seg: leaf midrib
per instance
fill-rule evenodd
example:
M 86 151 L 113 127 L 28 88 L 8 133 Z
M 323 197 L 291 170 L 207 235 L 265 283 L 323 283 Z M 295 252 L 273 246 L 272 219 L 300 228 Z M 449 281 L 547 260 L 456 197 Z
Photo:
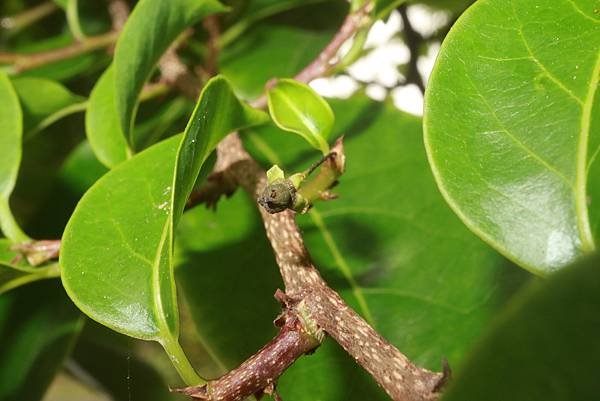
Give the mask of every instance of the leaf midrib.
M 587 201 L 587 161 L 588 147 L 591 125 L 593 104 L 600 77 L 600 51 L 598 51 L 591 79 L 583 106 L 583 110 L 581 120 L 581 129 L 579 138 L 577 158 L 576 181 L 576 210 L 579 222 L 578 226 L 582 243 L 583 250 L 587 252 L 591 252 L 595 250 L 595 245 L 590 225 Z

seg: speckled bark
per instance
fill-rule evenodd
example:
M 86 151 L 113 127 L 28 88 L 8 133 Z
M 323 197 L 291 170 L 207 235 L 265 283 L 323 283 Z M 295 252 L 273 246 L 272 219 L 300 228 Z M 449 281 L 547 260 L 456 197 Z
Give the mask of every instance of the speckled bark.
M 239 401 L 253 394 L 260 394 L 274 390 L 275 381 L 287 368 L 301 356 L 314 350 L 320 343 L 313 333 L 307 332 L 305 323 L 294 307 L 285 310 L 283 315 L 275 322 L 282 328 L 277 336 L 259 351 L 248 359 L 237 368 L 229 372 L 220 378 L 209 382 L 204 385 L 185 388 L 177 391 L 188 395 L 196 399 L 208 401 Z
M 346 304 L 337 293 L 327 285 L 313 264 L 304 243 L 295 219 L 295 212 L 289 210 L 272 215 L 260 208 L 261 215 L 278 263 L 288 296 L 303 301 L 310 316 L 323 330 L 333 338 L 364 368 L 369 372 L 394 401 L 402 401 L 435 400 L 438 396 L 437 390 L 445 375 L 417 367 L 404 355 L 380 335 L 359 315 Z M 234 133 L 225 138 L 218 147 L 217 174 L 224 174 L 229 182 L 236 182 L 254 197 L 258 196 L 266 183 L 265 171 L 248 154 L 243 148 L 239 137 Z

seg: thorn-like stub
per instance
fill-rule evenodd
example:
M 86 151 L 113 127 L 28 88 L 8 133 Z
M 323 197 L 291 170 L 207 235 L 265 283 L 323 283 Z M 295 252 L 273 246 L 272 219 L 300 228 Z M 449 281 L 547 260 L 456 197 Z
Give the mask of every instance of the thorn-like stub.
M 262 193 L 257 200 L 259 204 L 268 212 L 272 214 L 280 212 L 289 209 L 293 209 L 296 201 L 296 189 L 290 181 L 286 179 L 279 179 L 266 186 Z

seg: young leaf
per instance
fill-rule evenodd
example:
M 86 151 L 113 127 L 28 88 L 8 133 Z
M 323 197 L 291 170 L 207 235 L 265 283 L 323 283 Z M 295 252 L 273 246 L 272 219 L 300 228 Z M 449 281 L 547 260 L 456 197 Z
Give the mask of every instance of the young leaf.
M 131 151 L 120 125 L 115 103 L 114 67 L 111 65 L 105 71 L 95 85 L 90 95 L 89 103 L 85 118 L 86 134 L 91 147 L 98 159 L 105 165 L 110 168 L 115 166 L 126 159 L 131 155 Z
M 299 134 L 312 146 L 326 154 L 330 151 L 327 141 L 334 124 L 334 116 L 329 104 L 307 85 L 290 79 L 281 79 L 268 92 L 268 102 L 270 114 L 274 121 L 281 129 Z
M 268 117 L 265 113 L 251 108 L 239 101 L 228 83 L 223 77 L 218 76 L 208 81 L 201 94 L 199 100 L 186 128 L 185 134 L 178 150 L 174 184 L 173 203 L 173 217 L 175 226 L 184 209 L 187 200 L 205 160 L 221 139 L 234 130 L 260 124 L 268 121 Z
M 69 295 L 82 311 L 95 320 L 117 331 L 137 338 L 158 341 L 165 347 L 174 364 L 186 382 L 193 383 L 198 380 L 178 345 L 178 314 L 172 264 L 172 244 L 173 228 L 180 216 L 203 163 L 222 137 L 237 128 L 264 121 L 265 115 L 241 105 L 226 82 L 217 76 L 205 86 L 183 136 L 177 136 L 156 145 L 117 166 L 99 180 L 82 198 L 65 229 L 60 259 L 63 283 Z
M 505 400 L 524 401 L 533 400 L 556 401 L 589 400 L 597 398 L 598 366 L 600 359 L 600 315 L 597 311 L 600 307 L 600 258 L 596 256 L 566 269 L 545 282 L 538 282 L 518 295 L 502 312 L 472 352 L 467 362 L 452 381 L 443 401 L 478 400 L 501 401 Z
M 519 1 L 483 0 L 478 2 L 462 16 L 444 42 L 427 91 L 424 126 L 427 152 L 437 182 L 448 203 L 470 229 L 499 251 L 526 269 L 541 275 L 549 274 L 595 248 L 594 235 L 600 235 L 598 222 L 591 222 L 588 197 L 600 184 L 600 180 L 587 175 L 598 163 L 596 156 L 600 145 L 600 129 L 591 129 L 600 112 L 597 91 L 600 75 L 600 17 L 588 1 L 576 0 L 552 2 L 551 8 L 546 0 Z
M 138 2 L 123 29 L 116 46 L 114 59 L 115 69 L 115 102 L 122 131 L 131 144 L 132 127 L 137 107 L 138 97 L 144 84 L 149 78 L 158 60 L 171 43 L 186 29 L 208 15 L 228 10 L 216 0 L 143 0 Z
M 13 79 L 12 83 L 19 97 L 23 113 L 23 129 L 25 138 L 29 137 L 33 135 L 56 121 L 73 113 L 81 111 L 85 108 L 86 104 L 85 98 L 74 94 L 58 82 L 42 78 L 27 77 Z
M 4 235 L 15 242 L 23 242 L 28 240 L 28 238 L 19 227 L 11 212 L 9 204 L 9 199 L 15 185 L 21 160 L 22 148 L 22 112 L 17 95 L 10 81 L 5 73 L 0 70 L 0 148 L 3 154 L 0 158 L 0 228 Z

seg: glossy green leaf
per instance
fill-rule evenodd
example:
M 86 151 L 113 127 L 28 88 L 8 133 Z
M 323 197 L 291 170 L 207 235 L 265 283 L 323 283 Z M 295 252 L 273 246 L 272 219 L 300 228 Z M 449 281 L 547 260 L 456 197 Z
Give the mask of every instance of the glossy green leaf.
M 5 73 L 0 70 L 0 148 L 4 154 L 0 158 L 0 228 L 4 235 L 15 242 L 22 242 L 29 239 L 21 229 L 14 218 L 10 209 L 9 200 L 11 194 L 15 186 L 21 160 L 22 152 L 22 110 L 16 93 L 13 86 Z
M 177 312 L 174 297 L 174 288 L 169 271 L 169 247 L 170 236 L 169 211 L 175 152 L 181 137 L 177 136 L 154 146 L 116 167 L 97 181 L 81 200 L 64 232 L 60 260 L 63 271 L 62 278 L 66 291 L 80 309 L 95 320 L 122 333 L 142 339 L 156 340 L 175 334 L 177 330 Z
M 600 181 L 587 175 L 598 148 L 598 130 L 591 130 L 592 119 L 598 118 L 597 91 L 600 74 L 600 15 L 596 12 L 592 0 L 562 0 L 553 2 L 551 8 L 545 0 L 522 1 L 480 0 L 463 15 L 444 42 L 427 90 L 425 116 L 425 137 L 429 158 L 438 184 L 447 201 L 468 227 L 488 243 L 526 269 L 541 275 L 554 271 L 596 247 L 589 217 L 589 208 L 597 208 L 593 201 L 589 206 L 588 195 Z
M 42 399 L 45 391 L 55 374 L 61 367 L 72 346 L 74 341 L 82 326 L 81 316 L 65 295 L 58 282 L 40 282 L 0 296 L 0 368 L 0 400 L 38 401 Z
M 595 257 L 568 268 L 546 282 L 539 282 L 524 291 L 505 308 L 489 329 L 486 335 L 473 350 L 467 362 L 451 385 L 443 401 L 483 399 L 493 401 L 509 400 L 520 401 L 557 401 L 590 400 L 597 398 L 598 362 L 600 358 L 600 313 L 600 258 Z
M 65 230 L 60 259 L 64 286 L 75 303 L 91 318 L 119 332 L 142 339 L 159 341 L 165 348 L 187 383 L 196 381 L 181 364 L 187 363 L 177 342 L 179 328 L 178 312 L 172 268 L 172 231 L 180 216 L 202 165 L 222 137 L 238 128 L 264 121 L 267 115 L 240 104 L 224 78 L 216 77 L 206 84 L 183 136 L 176 136 L 150 148 L 116 167 L 98 181 L 82 198 Z
M 337 119 L 333 135 L 346 134 L 347 170 L 334 190 L 341 196 L 336 200 L 317 204 L 312 212 L 298 218 L 311 255 L 323 276 L 355 309 L 374 323 L 375 328 L 421 366 L 439 370 L 441 357 L 448 358 L 452 367 L 457 366 L 497 309 L 528 275 L 510 263 L 466 229 L 440 196 L 428 166 L 422 143 L 421 121 L 386 104 L 376 103 L 362 95 L 344 101 L 330 100 Z M 276 331 L 270 322 L 280 309 L 273 297 L 274 290 L 283 286 L 253 198 L 237 192 L 230 200 L 221 200 L 215 213 L 200 207 L 185 214 L 178 228 L 177 243 L 179 266 L 176 273 L 200 336 L 222 372 L 235 366 L 262 346 Z M 314 401 L 317 396 L 322 401 L 388 400 L 385 392 L 333 342 L 328 342 L 313 355 L 301 358 L 281 379 L 278 387 L 283 399 Z M 278 163 L 288 171 L 301 171 L 319 158 L 303 144 L 303 139 L 270 126 L 242 133 L 251 152 L 267 166 Z M 278 161 L 265 157 L 261 150 L 266 148 L 279 157 Z
M 28 77 L 17 78 L 12 81 L 14 87 L 19 97 L 23 113 L 23 125 L 24 135 L 26 138 L 40 131 L 60 119 L 76 112 L 83 111 L 86 106 L 85 98 L 74 94 L 58 82 L 42 78 Z
M 210 154 L 216 147 L 219 141 L 234 130 L 260 124 L 268 121 L 268 116 L 264 113 L 248 106 L 237 99 L 227 81 L 222 76 L 217 76 L 209 81 L 204 88 L 195 109 L 189 122 L 177 153 L 177 159 L 175 171 L 173 199 L 173 219 L 175 227 L 183 212 L 188 198 L 196 182 L 201 167 Z
M 138 2 L 123 29 L 116 46 L 114 62 L 115 66 L 115 101 L 121 127 L 126 137 L 130 138 L 137 105 L 138 97 L 144 84 L 149 78 L 156 64 L 163 53 L 179 34 L 208 15 L 228 10 L 216 0 L 143 0 Z
M 90 95 L 89 103 L 85 118 L 86 134 L 91 147 L 99 160 L 108 167 L 113 167 L 126 159 L 131 155 L 131 151 L 120 125 L 115 102 L 114 67 L 111 65 L 103 74 L 97 82 Z
M 329 104 L 307 85 L 290 79 L 281 79 L 268 92 L 268 104 L 270 113 L 273 120 L 281 129 L 299 134 L 312 146 L 326 155 L 329 151 L 328 139 L 334 124 L 334 116 Z

